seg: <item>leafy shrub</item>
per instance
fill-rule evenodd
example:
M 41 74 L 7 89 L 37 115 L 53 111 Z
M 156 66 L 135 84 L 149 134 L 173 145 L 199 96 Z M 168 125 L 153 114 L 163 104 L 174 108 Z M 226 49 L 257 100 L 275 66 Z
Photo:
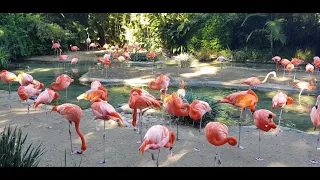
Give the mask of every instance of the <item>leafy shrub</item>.
M 304 49 L 298 49 L 296 52 L 295 57 L 299 59 L 305 60 L 306 62 L 310 62 L 310 64 L 313 60 L 313 58 L 315 55 L 316 57 L 315 52 L 313 49 L 305 48 L 307 49 L 302 50 Z
M 131 59 L 131 61 L 146 62 L 152 62 L 152 59 L 147 58 L 147 57 L 146 53 L 132 53 L 131 55 L 130 53 Z M 154 59 L 155 62 L 158 61 L 158 57 L 157 55 Z
M 192 92 L 187 91 L 185 97 L 185 98 L 189 103 L 190 104 L 196 99 L 207 102 L 210 106 L 212 110 L 204 115 L 202 119 L 202 127 L 204 127 L 208 122 L 213 121 L 219 116 L 219 112 L 217 102 L 211 98 L 207 96 L 202 96 L 201 94 L 197 94 Z M 187 116 L 185 117 L 179 117 L 179 122 L 182 122 L 192 124 L 193 122 L 193 120 L 189 117 L 191 116 Z M 200 123 L 200 121 L 196 121 L 195 124 L 198 123 Z
M 26 134 L 23 138 L 21 129 L 17 130 L 17 127 L 12 131 L 11 127 L 7 127 L 9 128 L 5 128 L 3 133 L 0 139 L 0 167 L 37 167 L 41 157 L 44 153 L 44 149 L 41 149 L 41 144 L 35 148 L 33 146 L 32 148 L 32 143 L 25 149 L 24 150 L 24 145 L 26 141 L 27 136 Z
M 220 50 L 218 53 L 218 56 L 221 56 L 219 55 L 223 56 L 228 59 L 233 59 L 233 55 L 231 50 L 229 49 L 222 49 L 224 50 Z
M 195 53 L 195 57 L 198 59 L 199 59 L 200 62 L 210 62 L 214 59 L 210 57 L 212 56 L 212 51 L 211 51 L 208 49 L 202 49 L 204 50 L 200 50 Z
M 193 58 L 191 57 L 193 56 L 187 53 L 182 53 L 177 56 L 175 56 L 175 60 L 179 62 L 180 62 L 180 64 L 182 68 L 186 67 L 190 67 L 191 65 L 192 60 Z
M 0 46 L 0 69 L 8 69 L 9 61 L 9 54 L 8 52 L 5 48 Z

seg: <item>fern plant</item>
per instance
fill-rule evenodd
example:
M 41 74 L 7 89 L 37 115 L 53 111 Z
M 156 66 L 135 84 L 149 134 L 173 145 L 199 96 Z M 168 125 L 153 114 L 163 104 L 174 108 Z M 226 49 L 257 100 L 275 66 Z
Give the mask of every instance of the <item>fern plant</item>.
M 27 135 L 23 136 L 22 135 L 22 131 L 16 127 L 13 131 L 11 127 L 6 127 L 3 132 L 3 133 L 0 138 L 0 167 L 37 167 L 40 161 L 41 157 L 45 152 L 41 147 L 42 144 L 36 147 L 33 147 L 32 143 L 26 148 L 24 148 L 24 144 L 26 143 Z

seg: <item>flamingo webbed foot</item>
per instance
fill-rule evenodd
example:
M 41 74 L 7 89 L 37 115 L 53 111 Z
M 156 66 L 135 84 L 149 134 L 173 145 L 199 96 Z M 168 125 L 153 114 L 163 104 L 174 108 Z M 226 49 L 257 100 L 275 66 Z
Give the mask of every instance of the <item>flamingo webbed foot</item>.
M 52 129 L 52 126 L 48 126 L 45 128 Z
M 264 159 L 260 157 L 254 159 L 258 160 L 256 161 L 263 161 Z
M 73 150 L 75 151 L 71 151 L 71 154 L 82 154 L 82 152 L 77 150 Z
M 237 147 L 242 150 L 246 148 L 240 145 Z
M 313 164 L 318 164 L 318 162 L 314 159 L 309 161 Z
M 138 141 L 135 143 L 140 144 L 141 144 L 141 141 Z
M 200 149 L 198 148 L 194 148 L 195 153 L 196 152 L 200 152 Z
M 99 161 L 99 164 L 105 164 L 107 162 L 104 158 L 104 160 Z

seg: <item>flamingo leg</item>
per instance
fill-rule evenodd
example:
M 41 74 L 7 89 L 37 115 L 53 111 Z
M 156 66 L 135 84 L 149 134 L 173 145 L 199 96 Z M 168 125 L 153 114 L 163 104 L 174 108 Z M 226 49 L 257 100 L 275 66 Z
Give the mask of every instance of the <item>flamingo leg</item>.
M 66 104 L 67 102 L 67 89 L 69 88 L 66 88 Z
M 45 109 L 46 117 L 47 124 L 47 128 L 51 129 L 52 127 L 49 122 L 48 116 L 48 112 L 46 107 L 46 103 L 45 105 Z
M 238 140 L 239 138 L 238 148 L 240 149 L 244 149 L 244 147 L 240 145 L 241 135 L 241 120 L 243 112 L 243 109 L 241 109 L 241 111 L 239 121 L 239 136 Z
M 316 150 L 320 150 L 320 148 L 318 148 L 318 146 L 320 139 L 320 131 L 318 131 L 318 136 L 317 141 Z
M 301 105 L 301 101 L 300 100 L 301 100 L 301 96 L 303 89 L 304 88 L 302 88 L 299 94 L 299 101 L 299 105 Z
M 11 99 L 11 83 L 7 83 L 9 84 L 9 99 Z
M 265 159 L 261 158 L 260 151 L 261 147 L 260 149 L 261 138 L 260 133 L 260 128 L 259 131 L 259 157 L 255 159 L 258 161 L 262 161 Z
M 178 129 L 179 121 L 179 117 L 176 118 L 177 126 L 177 136 L 176 141 L 177 141 L 181 140 L 178 138 Z
M 106 75 L 105 77 L 107 78 L 107 68 L 105 69 Z
M 99 162 L 99 164 L 103 164 L 107 162 L 106 159 L 106 152 L 105 148 L 106 150 L 105 141 L 106 131 L 105 126 L 105 122 L 104 120 L 104 125 L 103 140 L 104 154 L 104 159 Z
M 219 148 L 218 153 L 218 164 L 221 164 L 221 148 Z
M 94 123 L 95 129 L 96 131 L 100 131 L 99 125 L 99 121 L 95 119 L 94 118 Z
M 143 126 L 142 122 L 143 118 L 142 111 L 140 111 L 140 130 L 139 131 L 141 139 L 141 144 L 143 139 L 142 134 L 142 124 Z
M 218 150 L 219 146 L 217 146 L 215 151 L 214 162 L 214 167 L 216 167 L 216 163 L 218 155 Z
M 316 150 L 320 150 L 320 148 L 318 148 L 319 141 L 320 139 L 319 140 L 320 136 L 320 131 L 318 132 L 319 134 L 318 135 L 316 147 Z M 318 161 L 315 159 L 311 159 L 313 160 L 310 160 L 312 164 L 318 164 Z M 315 128 L 315 130 L 316 130 L 316 129 Z
M 295 69 L 294 77 L 293 81 L 295 81 L 296 73 L 296 67 Z
M 285 73 L 285 65 L 284 68 L 283 77 L 284 79 Z
M 72 142 L 71 131 L 71 123 L 73 122 L 69 121 L 69 132 L 70 140 L 71 150 L 71 154 L 74 154 Z
M 200 144 L 200 140 L 201 128 L 201 124 L 202 118 L 201 116 L 200 123 L 199 132 L 198 137 L 198 141 Z M 194 148 L 194 152 L 195 151 L 199 152 L 200 150 L 200 148 Z
M 159 161 L 160 149 L 158 151 L 157 161 L 156 164 L 158 168 L 159 166 Z

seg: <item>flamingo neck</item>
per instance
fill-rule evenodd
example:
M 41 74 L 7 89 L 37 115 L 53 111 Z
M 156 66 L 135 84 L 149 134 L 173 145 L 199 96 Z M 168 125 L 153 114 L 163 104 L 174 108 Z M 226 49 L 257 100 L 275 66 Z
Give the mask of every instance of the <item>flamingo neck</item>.
M 86 142 L 83 134 L 81 133 L 80 128 L 80 120 L 77 122 L 75 122 L 75 127 L 76 131 L 80 138 L 82 143 L 81 150 L 81 152 L 79 153 L 81 153 L 86 150 L 87 146 L 86 148 Z
M 269 72 L 266 76 L 264 80 L 263 79 L 262 83 L 265 83 L 271 74 L 273 74 L 275 78 L 276 75 L 275 72 Z

